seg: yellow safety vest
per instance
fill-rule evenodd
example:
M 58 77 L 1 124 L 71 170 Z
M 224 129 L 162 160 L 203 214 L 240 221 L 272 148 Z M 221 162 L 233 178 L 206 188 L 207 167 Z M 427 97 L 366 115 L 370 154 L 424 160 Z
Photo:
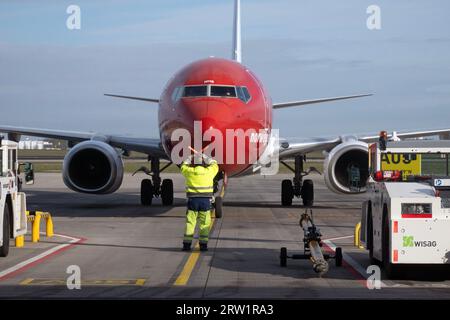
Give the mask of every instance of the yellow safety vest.
M 212 161 L 212 163 L 206 167 L 198 165 L 196 166 L 191 166 L 187 164 L 183 164 L 181 167 L 181 172 L 186 180 L 186 193 L 187 197 L 212 197 L 214 193 L 214 178 L 218 172 L 219 168 L 216 161 Z

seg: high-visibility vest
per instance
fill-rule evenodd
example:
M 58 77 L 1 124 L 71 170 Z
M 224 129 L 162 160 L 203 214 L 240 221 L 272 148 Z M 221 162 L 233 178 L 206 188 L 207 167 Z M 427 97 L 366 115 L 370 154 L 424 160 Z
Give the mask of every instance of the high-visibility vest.
M 207 166 L 203 166 L 199 165 L 195 166 L 191 166 L 187 164 L 183 164 L 181 167 L 181 172 L 186 180 L 186 193 L 187 197 L 212 197 L 214 193 L 214 178 L 218 172 L 219 168 L 217 162 L 213 160 L 211 164 Z

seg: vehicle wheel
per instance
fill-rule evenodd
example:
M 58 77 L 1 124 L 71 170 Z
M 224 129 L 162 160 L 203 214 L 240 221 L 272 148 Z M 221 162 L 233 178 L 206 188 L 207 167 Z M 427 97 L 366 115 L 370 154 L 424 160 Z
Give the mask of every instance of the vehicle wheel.
M 369 257 L 371 266 L 372 265 L 376 265 L 380 266 L 381 263 L 378 259 L 374 258 L 373 251 L 373 221 L 371 213 L 371 208 L 369 208 L 367 219 L 367 248 L 369 252 Z
M 218 219 L 222 218 L 223 212 L 223 198 L 221 197 L 216 197 L 215 199 L 214 206 L 215 218 L 219 218 Z
M 145 206 L 149 206 L 152 204 L 153 194 L 153 185 L 150 179 L 145 179 L 141 181 L 141 204 Z
M 174 198 L 173 185 L 173 181 L 170 179 L 165 179 L 162 181 L 161 190 L 161 194 L 162 204 L 166 206 L 174 204 L 173 203 Z
M 1 247 L 0 248 L 0 257 L 5 257 L 7 256 L 9 252 L 10 232 L 10 214 L 11 210 L 8 202 L 6 202 L 5 205 L 3 215 L 3 243 Z
M 335 251 L 335 263 L 336 267 L 341 267 L 342 265 L 343 258 L 342 249 L 341 247 L 337 247 Z
M 308 179 L 306 180 L 304 180 L 303 185 L 301 191 L 301 196 L 303 201 L 303 205 L 308 207 L 312 207 L 313 206 L 314 198 L 314 192 L 313 181 Z
M 392 264 L 390 260 L 390 233 L 388 215 L 386 214 L 383 219 L 382 234 L 382 265 L 387 277 L 387 278 L 392 279 L 396 278 L 397 276 L 398 267 Z
M 283 206 L 291 206 L 294 194 L 293 188 L 292 181 L 287 179 L 282 181 L 281 200 Z
M 287 249 L 286 247 L 282 247 L 280 251 L 280 266 L 282 267 L 286 267 L 287 265 Z

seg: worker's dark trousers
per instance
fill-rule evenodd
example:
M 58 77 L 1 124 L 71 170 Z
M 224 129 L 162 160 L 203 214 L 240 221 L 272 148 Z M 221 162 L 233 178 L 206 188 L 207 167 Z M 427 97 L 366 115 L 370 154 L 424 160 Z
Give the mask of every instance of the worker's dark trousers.
M 210 197 L 188 197 L 186 220 L 186 226 L 184 236 L 183 243 L 192 243 L 193 238 L 195 231 L 195 229 L 198 219 L 199 223 L 199 242 L 206 244 L 208 241 L 211 222 L 211 210 L 212 206 Z

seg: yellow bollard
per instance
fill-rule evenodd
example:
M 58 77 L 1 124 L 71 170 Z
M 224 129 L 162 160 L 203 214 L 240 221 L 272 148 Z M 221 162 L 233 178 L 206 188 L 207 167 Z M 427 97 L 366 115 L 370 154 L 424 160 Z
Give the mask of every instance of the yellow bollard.
M 47 212 L 46 219 L 46 236 L 49 237 L 53 237 L 54 233 L 53 226 L 53 222 L 50 214 L 48 213 Z
M 32 226 L 32 242 L 34 243 L 39 241 L 40 237 L 40 223 L 41 215 L 38 211 L 37 213 L 36 211 L 35 216 Z
M 46 229 L 46 233 L 47 237 L 53 237 L 54 233 L 53 228 L 53 224 L 51 216 L 48 216 L 47 220 Z
M 360 237 L 361 229 L 361 222 L 358 222 L 355 227 L 354 236 L 354 244 L 357 248 L 362 249 L 364 249 L 364 246 L 361 245 Z
M 15 242 L 16 248 L 17 246 L 19 248 L 24 247 L 24 236 L 22 235 L 15 238 Z
M 355 227 L 354 236 L 354 246 L 359 247 L 360 245 L 360 234 L 361 226 L 361 222 L 358 222 Z

